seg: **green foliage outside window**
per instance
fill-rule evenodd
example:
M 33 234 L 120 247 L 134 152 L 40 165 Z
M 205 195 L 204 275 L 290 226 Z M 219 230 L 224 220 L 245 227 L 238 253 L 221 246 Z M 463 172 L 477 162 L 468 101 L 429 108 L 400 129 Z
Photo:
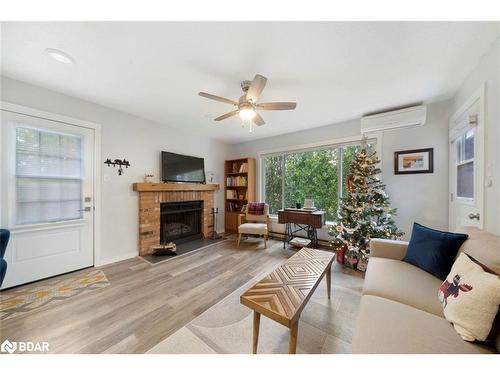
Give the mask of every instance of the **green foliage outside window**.
M 295 207 L 296 203 L 303 203 L 305 198 L 311 198 L 317 208 L 326 211 L 328 221 L 336 221 L 339 202 L 339 180 L 342 175 L 342 195 L 345 195 L 346 178 L 355 159 L 356 151 L 360 148 L 359 144 L 351 146 L 335 147 L 324 149 L 283 154 L 264 157 L 263 161 L 264 175 L 264 190 L 265 200 L 270 205 L 270 214 L 276 214 L 278 210 L 287 207 Z M 373 145 L 369 143 L 368 148 L 373 150 Z M 342 154 L 342 163 L 340 162 Z
M 279 155 L 280 156 L 270 156 L 265 158 L 263 163 L 265 174 L 264 178 L 265 180 L 265 201 L 269 204 L 270 210 L 270 214 L 277 214 L 277 211 L 282 208 L 282 166 L 283 156 Z
M 303 203 L 306 198 L 312 198 L 316 207 L 321 209 L 327 212 L 327 220 L 334 219 L 338 208 L 338 149 L 326 149 L 324 150 L 312 151 L 290 154 L 286 155 L 285 159 L 284 202 L 284 207 L 295 207 L 296 203 Z

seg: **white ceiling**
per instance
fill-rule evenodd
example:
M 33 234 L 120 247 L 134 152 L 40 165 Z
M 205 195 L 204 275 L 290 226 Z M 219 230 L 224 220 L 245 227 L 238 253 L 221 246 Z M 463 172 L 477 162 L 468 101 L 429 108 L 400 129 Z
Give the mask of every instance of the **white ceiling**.
M 295 22 L 211 23 L 152 22 L 88 23 L 12 23 L 2 23 L 2 74 L 165 124 L 234 143 L 330 124 L 359 117 L 364 113 L 421 101 L 430 102 L 450 98 L 500 33 L 500 22 L 333 22 L 299 23 Z M 260 112 L 267 124 L 250 133 L 242 127 L 238 116 L 217 124 L 211 119 L 232 109 L 230 105 L 214 102 L 198 96 L 198 90 L 236 99 L 241 95 L 240 81 L 253 78 L 256 72 L 268 76 L 268 83 L 260 101 L 298 101 L 296 111 Z M 46 48 L 60 49 L 71 55 L 77 62 L 73 65 L 65 65 L 55 62 L 43 53 Z

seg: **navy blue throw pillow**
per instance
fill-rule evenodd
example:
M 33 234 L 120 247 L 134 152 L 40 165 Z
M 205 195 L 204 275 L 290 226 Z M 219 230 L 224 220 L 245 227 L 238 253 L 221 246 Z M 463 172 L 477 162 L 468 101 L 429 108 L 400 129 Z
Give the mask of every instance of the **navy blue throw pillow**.
M 450 271 L 458 251 L 461 246 L 468 238 L 468 234 L 462 234 L 440 231 L 425 227 L 417 223 L 414 223 L 411 237 L 404 261 L 418 267 L 442 280 L 446 278 Z

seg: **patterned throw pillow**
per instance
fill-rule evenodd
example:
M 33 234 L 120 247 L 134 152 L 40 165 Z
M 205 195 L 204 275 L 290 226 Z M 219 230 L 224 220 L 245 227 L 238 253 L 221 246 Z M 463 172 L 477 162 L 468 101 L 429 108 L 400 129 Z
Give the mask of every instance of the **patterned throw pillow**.
M 500 305 L 500 278 L 496 275 L 484 271 L 482 267 L 471 260 L 467 254 L 461 253 L 458 257 L 453 265 L 450 273 L 440 287 L 438 294 L 440 300 L 442 304 L 445 318 L 453 324 L 456 331 L 465 341 L 485 341 L 490 333 L 494 321 Z
M 255 215 L 264 215 L 265 209 L 265 203 L 251 202 L 249 202 L 247 206 L 248 214 Z

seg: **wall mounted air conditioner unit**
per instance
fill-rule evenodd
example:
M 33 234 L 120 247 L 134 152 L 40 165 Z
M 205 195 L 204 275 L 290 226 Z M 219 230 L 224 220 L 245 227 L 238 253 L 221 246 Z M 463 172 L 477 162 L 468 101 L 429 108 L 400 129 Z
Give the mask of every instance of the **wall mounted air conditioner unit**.
M 380 131 L 425 125 L 426 119 L 426 105 L 419 105 L 391 111 L 364 116 L 361 119 L 361 133 L 366 133 Z

